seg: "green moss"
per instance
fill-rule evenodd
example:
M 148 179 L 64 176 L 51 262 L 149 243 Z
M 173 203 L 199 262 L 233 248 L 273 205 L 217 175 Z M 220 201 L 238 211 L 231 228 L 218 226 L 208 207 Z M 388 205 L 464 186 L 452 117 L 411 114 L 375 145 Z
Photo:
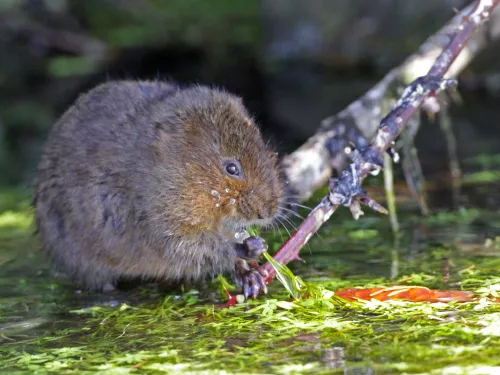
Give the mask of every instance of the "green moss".
M 491 183 L 500 181 L 500 171 L 487 170 L 481 171 L 464 175 L 463 178 L 463 184 L 480 184 Z
M 404 220 L 400 247 L 395 248 L 387 219 L 376 216 L 364 217 L 357 221 L 352 220 L 346 210 L 340 210 L 302 252 L 306 263 L 296 262 L 281 270 L 287 289 L 277 281 L 271 282 L 269 295 L 229 308 L 220 308 L 225 302 L 221 288 L 235 289 L 221 276 L 209 285 L 164 292 L 154 285 L 102 295 L 79 291 L 62 276 L 54 276 L 44 258 L 36 251 L 38 244 L 30 229 L 31 214 L 26 193 L 0 192 L 0 265 L 3 271 L 0 276 L 0 373 L 17 374 L 175 374 L 299 374 L 366 373 L 389 374 L 495 373 L 500 366 L 500 304 L 488 298 L 500 295 L 500 258 L 460 252 L 449 240 L 449 231 L 456 236 L 476 236 L 478 246 L 482 245 L 481 232 L 495 239 L 494 226 L 476 227 L 474 221 L 488 216 L 487 224 L 498 222 L 498 213 L 489 213 L 478 210 L 444 214 L 425 219 Z M 472 290 L 484 297 L 469 303 L 420 303 L 400 301 L 345 302 L 332 293 L 339 288 L 389 286 L 395 284 L 418 285 L 429 287 Z M 282 242 L 279 232 L 265 236 L 272 250 Z M 448 259 L 449 281 L 443 281 L 443 257 Z
M 31 214 L 9 211 L 0 214 L 0 228 L 12 228 L 27 229 L 31 224 L 33 220 Z
M 500 154 L 480 154 L 470 158 L 469 158 L 465 160 L 465 164 L 473 165 L 477 165 L 480 166 L 485 169 L 490 169 L 500 165 Z
M 470 223 L 471 221 L 479 216 L 480 212 L 478 209 L 468 209 L 461 207 L 458 211 L 448 212 L 440 212 L 432 216 L 427 217 L 426 221 L 430 224 L 439 224 L 462 223 Z
M 376 238 L 379 234 L 377 230 L 372 230 L 366 229 L 368 230 L 360 230 L 352 231 L 348 233 L 349 238 L 354 239 L 360 240 Z

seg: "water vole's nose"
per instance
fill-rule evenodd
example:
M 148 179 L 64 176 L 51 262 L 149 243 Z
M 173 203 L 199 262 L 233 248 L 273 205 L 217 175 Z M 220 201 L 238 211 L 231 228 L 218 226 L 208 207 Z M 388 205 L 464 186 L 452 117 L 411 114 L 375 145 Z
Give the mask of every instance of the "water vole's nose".
M 258 209 L 257 214 L 258 219 L 264 219 L 271 218 L 275 215 L 276 211 L 276 207 L 274 203 L 275 202 L 269 202 L 265 203 Z

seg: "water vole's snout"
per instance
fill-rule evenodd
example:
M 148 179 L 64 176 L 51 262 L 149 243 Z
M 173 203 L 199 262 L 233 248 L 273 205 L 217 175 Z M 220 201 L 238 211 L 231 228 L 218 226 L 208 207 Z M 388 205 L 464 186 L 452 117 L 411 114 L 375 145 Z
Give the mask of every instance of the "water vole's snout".
M 268 189 L 264 188 L 252 189 L 246 194 L 241 197 L 238 207 L 238 212 L 245 224 L 269 224 L 278 214 L 278 201 Z
M 257 208 L 257 218 L 260 220 L 271 218 L 274 216 L 273 213 L 273 211 L 271 207 L 271 204 L 266 204 L 261 207 Z

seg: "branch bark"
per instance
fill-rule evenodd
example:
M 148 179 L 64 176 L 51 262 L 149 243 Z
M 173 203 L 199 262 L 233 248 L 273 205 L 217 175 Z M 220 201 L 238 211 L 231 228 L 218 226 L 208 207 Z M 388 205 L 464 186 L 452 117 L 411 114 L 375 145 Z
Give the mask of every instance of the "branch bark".
M 367 145 L 366 139 L 372 139 L 383 116 L 382 103 L 391 93 L 393 97 L 404 87 L 418 77 L 425 75 L 433 65 L 435 60 L 444 50 L 448 50 L 450 42 L 464 25 L 463 20 L 478 6 L 479 2 L 474 2 L 461 11 L 436 33 L 425 41 L 416 53 L 407 58 L 401 65 L 388 72 L 382 80 L 366 93 L 337 114 L 323 120 L 317 132 L 303 145 L 291 154 L 283 157 L 283 167 L 295 196 L 302 200 L 307 200 L 317 188 L 325 185 L 334 170 L 341 171 L 346 161 L 343 150 L 347 142 L 352 142 L 359 147 L 363 147 Z M 446 78 L 456 77 L 470 62 L 494 40 L 500 38 L 500 8 L 490 16 L 490 21 L 476 32 L 463 47 L 460 55 L 447 70 Z
M 452 22 L 440 31 L 446 30 L 446 43 L 425 76 L 417 78 L 404 91 L 395 108 L 380 122 L 372 142 L 350 152 L 352 162 L 339 178 L 331 179 L 329 184 L 330 192 L 302 223 L 291 237 L 274 256 L 275 260 L 283 264 L 298 258 L 299 251 L 319 228 L 324 224 L 340 205 L 348 206 L 356 218 L 362 213 L 359 205 L 364 204 L 381 212 L 381 208 L 376 202 L 369 198 L 361 187 L 361 183 L 368 174 L 378 173 L 382 167 L 384 153 L 391 148 L 394 141 L 406 125 L 411 116 L 419 110 L 424 101 L 442 91 L 454 86 L 458 82 L 445 78 L 454 75 L 464 63 L 466 57 L 457 58 L 466 47 L 467 43 L 472 42 L 473 46 L 469 44 L 466 50 L 479 49 L 477 38 L 471 39 L 474 33 L 488 18 L 500 0 L 479 0 L 472 6 L 466 8 L 467 12 L 462 11 Z M 380 93 L 388 87 L 389 82 L 402 72 L 402 66 L 390 72 L 384 79 L 361 99 L 354 103 L 334 118 L 331 123 L 339 122 L 353 113 L 366 113 L 363 108 L 356 108 L 363 99 L 382 99 Z M 326 142 L 330 137 L 327 120 L 315 137 L 306 144 L 306 148 L 297 152 L 314 152 L 321 148 L 326 149 Z M 275 270 L 269 262 L 259 267 L 260 272 L 267 275 L 266 283 L 275 277 Z M 319 183 L 320 179 L 309 182 L 309 188 Z M 428 41 L 422 46 L 421 50 L 429 50 Z M 372 123 L 377 116 L 371 116 Z

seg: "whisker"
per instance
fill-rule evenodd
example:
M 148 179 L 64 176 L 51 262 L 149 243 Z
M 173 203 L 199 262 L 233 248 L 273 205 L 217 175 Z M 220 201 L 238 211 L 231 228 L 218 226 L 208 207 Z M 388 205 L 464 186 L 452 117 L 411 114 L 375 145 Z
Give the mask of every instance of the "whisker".
M 319 234 L 319 231 L 316 231 L 314 234 L 318 236 L 322 242 L 326 244 L 326 242 L 323 237 Z M 301 219 L 305 220 L 304 218 Z M 296 229 L 297 231 L 297 228 Z M 308 245 L 309 247 L 309 244 Z
M 289 204 L 292 206 L 297 206 L 302 208 L 307 209 L 311 211 L 312 211 L 312 208 L 304 205 L 302 205 L 294 202 Z
M 299 218 L 303 220 L 306 220 L 301 215 L 294 211 L 290 209 L 288 209 L 282 206 L 279 206 L 279 208 L 290 213 Z
M 290 224 L 295 231 L 297 231 L 297 228 L 292 221 L 282 214 L 279 214 L 279 216 L 289 224 Z
M 290 195 L 285 193 L 277 197 L 279 199 L 296 200 L 297 200 L 304 198 L 300 196 Z
M 276 218 L 282 219 L 286 219 L 286 220 L 295 230 L 296 231 L 298 230 L 296 226 L 289 220 L 285 217 L 281 215 L 278 215 L 280 216 Z M 312 249 L 309 243 L 307 243 L 306 246 L 308 247 L 309 251 L 309 252 L 312 256 Z M 291 238 L 291 234 L 290 233 L 284 224 L 283 222 L 282 224 L 287 231 Z
M 277 228 L 276 229 L 279 234 L 281 238 L 282 243 L 286 242 L 284 240 L 284 239 L 283 235 L 277 223 L 273 222 L 272 225 L 273 223 L 273 228 Z
M 295 206 L 303 208 L 308 210 L 310 211 L 313 209 L 310 207 L 306 206 L 302 204 L 297 203 L 293 201 L 283 200 L 280 199 L 284 197 L 280 197 L 279 199 L 278 197 L 278 203 L 287 205 L 288 206 Z M 290 198 L 286 196 L 285 196 L 284 198 Z
M 290 232 L 284 223 L 281 219 L 281 217 L 277 216 L 276 218 L 278 221 L 283 227 L 285 229 L 289 236 L 290 239 L 292 236 Z
M 291 198 L 299 199 L 303 197 L 302 196 L 297 194 L 298 195 L 292 194 L 283 193 L 280 197 L 284 197 Z
M 288 222 L 292 227 L 297 233 L 298 229 L 296 225 L 290 220 L 284 216 L 282 218 Z M 311 249 L 309 244 L 307 244 L 309 248 L 309 249 L 311 253 Z

